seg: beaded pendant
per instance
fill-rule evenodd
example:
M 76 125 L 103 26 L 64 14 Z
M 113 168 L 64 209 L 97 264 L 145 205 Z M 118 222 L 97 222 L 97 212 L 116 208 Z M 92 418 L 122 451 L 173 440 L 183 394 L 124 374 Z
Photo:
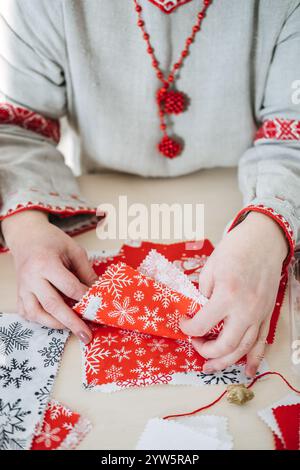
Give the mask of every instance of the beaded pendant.
M 137 26 L 141 29 L 143 37 L 147 45 L 147 52 L 150 56 L 152 61 L 152 66 L 156 73 L 157 77 L 162 84 L 156 94 L 156 99 L 161 130 L 163 135 L 161 140 L 157 146 L 159 152 L 166 158 L 172 159 L 180 155 L 183 150 L 183 141 L 175 136 L 170 136 L 167 131 L 167 117 L 170 115 L 178 115 L 186 110 L 189 101 L 187 96 L 182 92 L 177 90 L 175 86 L 176 75 L 181 68 L 185 59 L 189 54 L 191 45 L 194 41 L 197 34 L 200 30 L 202 21 L 206 15 L 206 11 L 212 2 L 212 0 L 204 0 L 201 11 L 197 13 L 197 18 L 190 35 L 185 42 L 185 46 L 180 55 L 178 61 L 174 63 L 169 74 L 166 77 L 159 66 L 159 63 L 154 52 L 154 49 L 150 41 L 150 37 L 146 30 L 144 21 L 142 17 L 142 8 L 137 0 L 133 0 L 135 8 L 138 17 Z

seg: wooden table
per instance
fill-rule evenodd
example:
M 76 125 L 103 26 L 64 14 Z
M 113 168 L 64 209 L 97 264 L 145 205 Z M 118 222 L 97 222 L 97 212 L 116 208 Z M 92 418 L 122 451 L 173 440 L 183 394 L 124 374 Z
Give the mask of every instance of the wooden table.
M 222 386 L 195 387 L 189 386 L 155 386 L 142 389 L 132 389 L 109 394 L 84 391 L 81 384 L 81 356 L 78 341 L 73 336 L 68 342 L 54 389 L 53 397 L 89 418 L 93 424 L 93 430 L 80 445 L 80 449 L 134 449 L 138 439 L 148 419 L 179 411 L 192 410 L 211 401 L 223 390 Z M 227 222 L 236 214 L 242 203 L 237 184 L 236 169 L 215 169 L 173 179 L 146 179 L 126 175 L 110 174 L 81 176 L 80 183 L 83 194 L 97 205 L 103 202 L 117 203 L 119 195 L 127 195 L 129 204 L 135 202 L 145 203 L 205 203 L 205 237 L 216 243 L 220 238 Z M 286 395 L 289 390 L 275 377 L 271 377 L 255 385 L 255 399 L 242 408 L 229 404 L 224 400 L 207 412 L 229 417 L 230 430 L 234 437 L 234 449 L 273 449 L 272 433 L 258 417 L 256 412 Z M 293 371 L 290 360 L 289 323 L 287 301 L 285 300 L 278 327 L 276 342 L 267 351 L 267 359 L 271 369 L 280 371 L 299 388 L 300 381 Z M 11 255 L 1 255 L 0 272 L 0 311 L 11 312 L 16 311 L 16 290 L 15 275 Z M 119 247 L 121 242 L 99 242 L 94 231 L 77 237 L 78 242 L 91 251 Z

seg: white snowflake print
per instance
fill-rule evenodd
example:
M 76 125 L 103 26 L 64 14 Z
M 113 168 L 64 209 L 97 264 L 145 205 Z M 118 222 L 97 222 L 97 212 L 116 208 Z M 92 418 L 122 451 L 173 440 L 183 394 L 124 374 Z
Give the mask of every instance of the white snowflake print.
M 143 363 L 141 360 L 137 360 L 137 365 L 139 366 L 134 369 L 131 369 L 131 373 L 132 372 L 137 374 L 139 379 L 151 378 L 152 376 L 156 374 L 159 369 L 158 367 L 153 366 L 153 359 L 151 359 Z
M 184 372 L 188 373 L 189 372 L 193 372 L 197 371 L 202 370 L 202 367 L 196 364 L 197 360 L 195 359 L 192 361 L 186 359 L 184 365 L 180 366 L 180 368 L 184 370 Z
M 146 354 L 146 349 L 144 348 L 137 348 L 135 351 L 136 356 L 141 357 Z
M 141 302 L 144 298 L 144 293 L 141 291 L 136 291 L 134 294 L 134 298 L 137 302 Z
M 119 263 L 116 265 L 110 265 L 105 272 L 105 274 L 99 280 L 97 283 L 97 286 L 108 291 L 108 293 L 112 294 L 116 299 L 120 298 L 122 291 L 127 287 L 132 284 L 133 281 L 128 276 L 125 272 L 126 265 L 123 263 Z
M 112 358 L 117 359 L 118 362 L 120 363 L 125 359 L 129 360 L 128 359 L 130 358 L 129 354 L 131 353 L 131 350 L 126 350 L 124 346 L 121 347 L 123 348 L 118 349 L 114 349 L 115 354 L 112 355 Z
M 72 431 L 74 427 L 75 426 L 71 423 L 66 423 L 68 422 L 64 423 L 63 422 L 62 427 L 68 431 Z
M 170 353 L 168 353 L 161 355 L 161 359 L 162 360 L 158 361 L 166 367 L 169 367 L 175 365 L 176 365 L 177 360 L 177 356 L 169 352 Z
M 116 381 L 121 377 L 124 375 L 121 371 L 122 371 L 122 367 L 118 367 L 114 365 L 113 365 L 104 373 L 106 374 L 106 378 L 111 380 L 115 382 Z
M 152 341 L 153 342 L 148 343 L 147 346 L 150 347 L 151 352 L 159 351 L 160 352 L 164 352 L 164 349 L 168 347 L 168 346 L 165 340 L 161 338 L 159 339 L 154 338 Z
M 152 298 L 154 302 L 160 302 L 161 304 L 165 309 L 169 307 L 172 302 L 177 303 L 180 301 L 180 296 L 175 292 L 174 292 L 168 287 L 162 284 L 155 282 L 154 287 L 156 291 Z
M 123 300 L 123 304 L 116 300 L 113 301 L 113 306 L 117 309 L 113 311 L 108 313 L 108 316 L 112 318 L 118 318 L 117 323 L 119 326 L 123 326 L 125 322 L 125 321 L 131 324 L 131 325 L 135 324 L 135 320 L 133 316 L 135 314 L 139 311 L 139 307 L 135 306 L 130 307 L 130 299 L 131 298 L 127 297 Z
M 120 333 L 123 337 L 121 341 L 124 343 L 131 342 L 136 345 L 140 345 L 143 339 L 147 339 L 152 337 L 149 335 L 140 333 L 135 331 L 125 330 L 121 330 Z
M 113 335 L 110 333 L 109 333 L 104 337 L 102 337 L 102 342 L 103 344 L 107 344 L 110 347 L 113 343 L 117 343 L 117 339 L 116 341 L 117 335 Z
M 84 308 L 83 316 L 84 318 L 92 321 L 96 319 L 97 313 L 107 307 L 107 303 L 105 302 L 104 301 L 102 295 L 91 295 L 86 299 L 86 304 Z
M 190 303 L 190 304 L 187 310 L 187 316 L 192 317 L 199 311 L 199 307 L 200 303 L 199 303 L 194 300 Z
M 152 329 L 153 331 L 157 332 L 158 330 L 157 324 L 162 322 L 164 319 L 158 315 L 159 308 L 157 307 L 152 310 L 150 309 L 146 306 L 144 306 L 144 311 L 145 311 L 144 315 L 139 316 L 138 319 L 144 322 L 143 327 L 144 330 L 148 329 Z
M 44 429 L 36 438 L 36 443 L 39 443 L 44 442 L 45 447 L 50 448 L 52 444 L 52 442 L 60 442 L 60 437 L 56 435 L 60 432 L 60 428 L 55 428 L 51 429 L 51 426 L 47 423 L 45 423 Z
M 137 285 L 138 287 L 142 286 L 149 287 L 149 278 L 148 278 L 140 273 L 140 274 L 135 275 L 134 278 L 135 279 L 137 280 Z
M 192 357 L 195 351 L 195 350 L 191 342 L 192 341 L 178 340 L 175 342 L 179 345 L 178 346 L 175 350 L 176 352 L 183 353 L 188 357 Z
M 170 313 L 166 315 L 167 319 L 166 327 L 170 329 L 175 333 L 177 333 L 180 331 L 179 322 L 182 317 L 181 312 L 180 314 L 179 310 L 176 310 L 172 313 Z
M 110 356 L 110 351 L 102 347 L 100 338 L 97 338 L 91 342 L 86 348 L 85 346 L 85 360 L 87 371 L 91 373 L 92 374 L 96 374 L 99 372 L 100 366 L 100 361 Z
M 50 419 L 53 420 L 57 419 L 60 415 L 63 416 L 68 417 L 72 416 L 72 411 L 71 411 L 56 401 L 55 400 L 51 400 L 48 405 L 50 414 Z

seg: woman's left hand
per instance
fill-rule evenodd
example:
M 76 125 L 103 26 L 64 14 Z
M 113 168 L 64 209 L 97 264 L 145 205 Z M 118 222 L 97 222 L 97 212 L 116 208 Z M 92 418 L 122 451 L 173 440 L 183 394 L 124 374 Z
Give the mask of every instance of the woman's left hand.
M 208 373 L 221 370 L 235 363 L 247 354 L 246 375 L 252 378 L 256 373 L 264 354 L 271 316 L 275 303 L 281 276 L 282 264 L 288 253 L 288 245 L 283 232 L 278 224 L 266 215 L 256 212 L 252 212 L 238 225 L 225 235 L 208 260 L 200 275 L 199 283 L 201 293 L 210 299 L 197 315 L 190 319 L 182 319 L 180 327 L 184 333 L 197 338 L 192 339 L 193 345 L 200 355 L 208 359 L 204 367 L 204 372 Z M 209 341 L 202 337 L 222 320 L 224 321 L 224 327 L 217 339 Z

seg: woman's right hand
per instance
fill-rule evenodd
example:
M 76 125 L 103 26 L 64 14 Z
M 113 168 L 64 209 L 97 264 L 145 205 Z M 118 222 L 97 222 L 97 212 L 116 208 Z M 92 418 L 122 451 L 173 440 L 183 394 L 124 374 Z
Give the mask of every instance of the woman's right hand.
M 87 344 L 92 340 L 92 333 L 86 324 L 66 305 L 60 293 L 78 301 L 95 281 L 97 277 L 89 263 L 85 250 L 59 228 L 50 223 L 46 214 L 38 211 L 26 211 L 8 217 L 2 221 L 2 230 L 7 244 L 13 256 L 17 273 L 18 295 L 18 308 L 19 314 L 27 319 L 51 328 L 60 329 L 67 327 L 82 341 Z

